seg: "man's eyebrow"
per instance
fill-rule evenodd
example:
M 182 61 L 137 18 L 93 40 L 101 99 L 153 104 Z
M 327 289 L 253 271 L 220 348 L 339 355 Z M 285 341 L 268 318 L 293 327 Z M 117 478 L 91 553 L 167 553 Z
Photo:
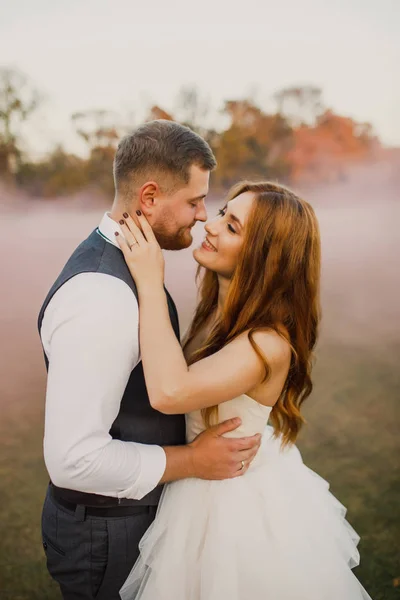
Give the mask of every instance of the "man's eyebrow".
M 195 198 L 189 200 L 188 202 L 193 202 L 204 199 L 207 195 L 208 194 L 204 194 L 202 195 L 201 195 Z

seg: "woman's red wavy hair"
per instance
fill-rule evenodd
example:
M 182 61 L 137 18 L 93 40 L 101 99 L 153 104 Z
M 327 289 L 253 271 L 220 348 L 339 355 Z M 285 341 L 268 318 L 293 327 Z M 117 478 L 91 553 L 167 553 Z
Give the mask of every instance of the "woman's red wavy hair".
M 299 408 L 312 391 L 311 373 L 313 352 L 316 343 L 320 316 L 320 238 L 318 222 L 311 206 L 288 189 L 275 183 L 266 182 L 254 183 L 244 181 L 233 187 L 228 196 L 228 201 L 245 192 L 253 192 L 254 203 L 246 224 L 244 242 L 237 266 L 232 278 L 222 313 L 202 346 L 190 358 L 190 365 L 216 352 L 243 332 L 248 330 L 249 340 L 265 367 L 265 381 L 271 375 L 268 361 L 253 339 L 254 332 L 260 329 L 272 329 L 287 340 L 292 350 L 291 364 L 285 384 L 279 397 L 271 412 L 270 417 L 276 435 L 281 436 L 283 446 L 295 442 L 304 420 Z M 200 300 L 185 342 L 185 346 L 198 334 L 217 307 L 218 295 L 218 278 L 215 272 L 206 269 L 199 288 Z M 203 409 L 202 413 L 207 427 L 218 413 L 218 406 Z M 199 266 L 198 275 L 203 272 Z

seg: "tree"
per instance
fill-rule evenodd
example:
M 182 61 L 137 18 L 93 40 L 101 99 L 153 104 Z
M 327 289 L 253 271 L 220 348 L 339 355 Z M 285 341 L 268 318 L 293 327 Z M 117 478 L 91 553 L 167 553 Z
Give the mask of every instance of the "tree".
M 121 137 L 128 131 L 128 127 L 122 123 L 121 119 L 115 112 L 101 109 L 96 109 L 87 111 L 74 113 L 71 118 L 75 126 L 77 134 L 86 142 L 89 152 L 89 156 L 86 166 L 87 172 L 86 174 L 88 183 L 92 184 L 101 189 L 104 193 L 112 194 L 114 190 L 114 185 L 112 173 L 113 160 L 118 143 Z
M 10 178 L 16 170 L 22 153 L 20 125 L 28 119 L 38 106 L 40 101 L 40 97 L 37 91 L 33 87 L 25 75 L 18 71 L 8 68 L 0 68 L 0 170 L 5 176 Z
M 273 95 L 277 105 L 277 112 L 288 119 L 293 127 L 297 127 L 305 124 L 314 125 L 317 119 L 324 111 L 324 107 L 322 99 L 322 90 L 317 87 L 309 85 L 293 86 L 282 89 Z
M 90 153 L 96 148 L 115 148 L 122 134 L 122 127 L 118 123 L 118 118 L 114 112 L 102 109 L 96 109 L 75 113 L 70 117 L 75 127 L 76 133 L 87 143 Z
M 338 115 L 328 109 L 319 117 L 313 127 L 302 125 L 294 130 L 294 143 L 289 155 L 289 159 L 292 165 L 292 180 L 311 183 L 339 181 L 344 178 L 349 166 L 367 158 L 375 152 L 379 143 L 373 133 L 371 125 L 367 123 L 358 123 L 351 118 Z
M 211 124 L 214 120 L 209 99 L 201 95 L 198 89 L 194 86 L 183 86 L 178 93 L 175 103 L 175 107 L 174 112 L 175 120 L 190 128 L 197 133 L 210 144 L 213 149 L 217 134 Z
M 218 166 L 215 177 L 222 187 L 229 186 L 240 178 L 275 178 L 288 179 L 290 166 L 287 160 L 287 154 L 292 144 L 292 131 L 285 118 L 278 114 L 272 115 L 265 113 L 257 106 L 249 100 L 225 102 L 225 112 L 230 118 L 231 124 L 220 136 L 216 151 Z
M 47 157 L 38 162 L 26 162 L 22 164 L 17 174 L 17 182 L 33 195 L 41 197 L 60 196 L 74 193 L 88 186 L 87 165 L 87 161 L 70 153 L 65 152 L 61 146 L 57 146 Z
M 172 121 L 174 120 L 171 114 L 166 111 L 158 106 L 159 105 L 155 105 L 150 109 L 147 121 L 158 120 L 162 119 L 163 120 L 167 120 Z
M 179 121 L 195 130 L 200 129 L 204 127 L 204 123 L 210 111 L 210 107 L 208 101 L 204 98 L 202 98 L 197 88 L 193 86 L 184 86 L 178 93 L 176 101 L 176 110 L 174 111 Z

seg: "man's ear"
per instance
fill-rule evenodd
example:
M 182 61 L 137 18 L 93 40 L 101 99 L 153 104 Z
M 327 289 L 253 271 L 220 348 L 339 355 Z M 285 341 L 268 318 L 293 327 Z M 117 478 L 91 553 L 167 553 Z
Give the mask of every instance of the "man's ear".
M 160 193 L 159 187 L 157 183 L 153 181 L 149 181 L 142 186 L 139 191 L 139 204 L 145 215 L 151 215 L 156 201 L 156 198 Z

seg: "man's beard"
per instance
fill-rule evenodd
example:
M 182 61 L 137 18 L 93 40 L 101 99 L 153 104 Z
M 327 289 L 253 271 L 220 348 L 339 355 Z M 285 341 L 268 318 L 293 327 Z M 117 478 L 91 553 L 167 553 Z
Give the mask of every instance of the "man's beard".
M 177 232 L 173 235 L 167 232 L 161 227 L 153 226 L 154 234 L 161 248 L 167 250 L 181 250 L 187 248 L 192 244 L 193 240 L 189 227 L 182 228 Z

